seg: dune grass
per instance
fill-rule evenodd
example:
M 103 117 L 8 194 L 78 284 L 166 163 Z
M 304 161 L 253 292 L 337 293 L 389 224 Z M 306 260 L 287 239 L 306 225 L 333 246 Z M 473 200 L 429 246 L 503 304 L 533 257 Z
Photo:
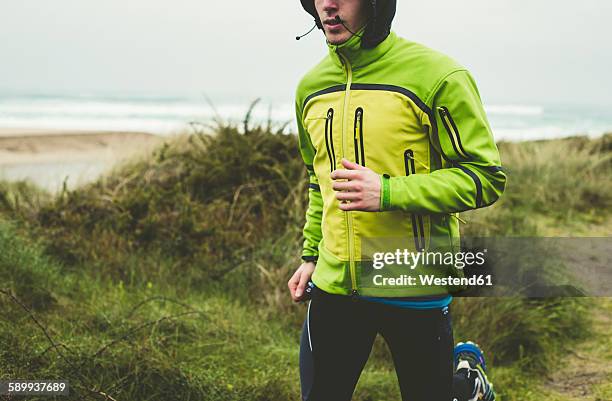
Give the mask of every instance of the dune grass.
M 166 142 L 148 157 L 124 163 L 96 182 L 52 197 L 25 183 L 0 184 L 0 331 L 0 378 L 68 379 L 72 387 L 71 399 L 126 400 L 299 400 L 298 343 L 305 305 L 292 305 L 285 288 L 287 279 L 298 264 L 307 189 L 306 173 L 297 152 L 296 138 L 268 125 L 251 127 L 246 122 L 244 130 L 230 124 L 219 124 L 214 133 L 185 135 Z M 469 223 L 461 228 L 466 235 L 549 235 L 554 230 L 587 234 L 593 226 L 609 234 L 611 135 L 596 140 L 577 138 L 553 141 L 499 144 L 509 175 L 508 189 L 501 201 L 489 208 L 464 214 Z M 567 347 L 589 336 L 589 312 L 595 300 L 570 298 L 549 299 L 475 298 L 454 301 L 455 339 L 475 338 L 486 349 L 496 386 L 503 400 L 544 400 L 537 376 L 548 373 Z M 356 392 L 355 400 L 397 400 L 399 393 L 387 349 L 379 339 Z
M 609 178 L 612 167 L 612 133 L 599 138 L 575 137 L 547 141 L 503 142 L 498 144 L 503 164 L 508 172 L 508 179 L 505 193 L 499 201 L 490 207 L 468 212 L 463 215 L 470 221 L 470 227 L 466 229 L 470 235 L 544 236 L 548 235 L 567 236 L 610 236 L 612 232 L 612 224 L 609 220 L 612 206 L 612 182 Z

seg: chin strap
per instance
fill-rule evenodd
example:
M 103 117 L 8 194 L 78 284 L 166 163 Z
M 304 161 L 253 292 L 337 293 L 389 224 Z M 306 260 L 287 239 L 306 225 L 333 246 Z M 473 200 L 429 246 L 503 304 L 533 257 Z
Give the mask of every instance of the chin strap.
M 357 36 L 362 39 L 362 35 L 358 35 L 358 34 L 350 30 L 348 27 L 340 17 L 341 16 L 337 15 L 335 17 L 335 21 L 343 25 L 345 29 L 351 33 L 352 35 Z

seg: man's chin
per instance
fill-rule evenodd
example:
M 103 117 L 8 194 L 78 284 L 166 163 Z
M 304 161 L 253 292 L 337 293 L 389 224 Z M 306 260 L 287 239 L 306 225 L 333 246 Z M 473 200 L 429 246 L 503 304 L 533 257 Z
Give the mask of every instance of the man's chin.
M 328 35 L 327 40 L 330 44 L 335 45 L 340 45 L 346 42 L 351 36 L 352 35 Z

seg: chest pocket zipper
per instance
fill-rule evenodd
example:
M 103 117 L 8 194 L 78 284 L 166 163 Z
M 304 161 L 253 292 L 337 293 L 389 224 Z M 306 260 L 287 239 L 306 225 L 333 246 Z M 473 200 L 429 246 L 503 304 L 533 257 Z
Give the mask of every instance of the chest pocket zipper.
M 461 157 L 465 159 L 469 159 L 470 155 L 465 151 L 461 142 L 459 131 L 451 115 L 449 110 L 444 106 L 442 106 L 437 108 L 444 126 L 449 136 L 451 143 L 456 154 Z
M 325 141 L 327 153 L 330 161 L 330 167 L 332 173 L 336 168 L 335 156 L 333 140 L 333 118 L 334 112 L 333 108 L 330 108 L 327 113 L 327 116 L 325 124 Z
M 356 163 L 365 166 L 364 144 L 363 131 L 363 109 L 360 107 L 355 110 L 354 131 L 354 139 L 355 161 Z
M 418 251 L 424 250 L 425 246 L 424 230 L 423 217 L 419 215 L 411 214 L 413 233 L 416 249 Z M 404 153 L 404 160 L 406 176 L 416 173 L 414 157 L 412 149 L 407 149 Z

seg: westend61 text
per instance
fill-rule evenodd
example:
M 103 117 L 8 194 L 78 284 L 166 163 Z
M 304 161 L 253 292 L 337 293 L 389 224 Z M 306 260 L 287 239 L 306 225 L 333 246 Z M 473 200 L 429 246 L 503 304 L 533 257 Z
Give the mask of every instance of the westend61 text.
M 373 278 L 374 285 L 381 286 L 492 286 L 493 283 L 491 275 L 481 275 L 469 277 L 454 277 L 450 276 L 444 277 L 437 277 L 433 275 L 418 275 L 418 282 L 415 276 L 402 275 L 398 277 L 385 277 L 381 275 L 375 275 Z

